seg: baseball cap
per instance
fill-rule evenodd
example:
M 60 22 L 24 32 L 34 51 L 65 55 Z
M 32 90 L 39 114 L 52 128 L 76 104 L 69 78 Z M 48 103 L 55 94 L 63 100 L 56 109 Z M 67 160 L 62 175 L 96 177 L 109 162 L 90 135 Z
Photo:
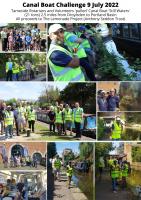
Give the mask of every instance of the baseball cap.
M 54 24 L 50 26 L 48 31 L 49 35 L 52 33 L 56 32 L 57 30 L 61 29 L 65 30 L 65 28 L 60 24 Z

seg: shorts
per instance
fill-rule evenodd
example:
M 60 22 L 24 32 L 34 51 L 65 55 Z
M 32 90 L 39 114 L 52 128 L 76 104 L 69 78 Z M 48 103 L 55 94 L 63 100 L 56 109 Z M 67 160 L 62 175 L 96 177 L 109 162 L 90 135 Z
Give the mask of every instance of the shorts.
M 18 125 L 21 125 L 21 123 L 24 127 L 26 125 L 26 121 L 25 118 L 18 118 L 17 122 L 18 120 Z
M 65 123 L 65 127 L 68 128 L 72 128 L 72 122 L 70 121 L 66 121 Z

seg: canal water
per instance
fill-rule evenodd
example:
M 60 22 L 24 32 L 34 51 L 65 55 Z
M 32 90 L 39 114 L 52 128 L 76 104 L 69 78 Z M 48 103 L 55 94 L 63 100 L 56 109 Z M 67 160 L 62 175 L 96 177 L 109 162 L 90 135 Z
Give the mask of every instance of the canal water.
M 128 184 L 131 190 L 134 195 L 133 196 L 133 200 L 141 200 L 141 194 L 140 197 L 137 197 L 136 194 L 136 188 L 137 186 L 141 187 L 141 169 L 140 171 L 138 170 L 132 170 L 131 174 L 128 176 Z
M 78 188 L 80 188 L 81 191 L 85 194 L 88 199 L 89 200 L 93 200 L 94 198 L 94 188 L 93 179 L 93 175 L 92 171 L 91 173 L 83 173 L 77 172 L 75 171 L 73 178 L 72 176 L 73 181 Z
M 122 135 L 122 139 L 125 140 L 141 140 L 141 129 L 125 128 Z

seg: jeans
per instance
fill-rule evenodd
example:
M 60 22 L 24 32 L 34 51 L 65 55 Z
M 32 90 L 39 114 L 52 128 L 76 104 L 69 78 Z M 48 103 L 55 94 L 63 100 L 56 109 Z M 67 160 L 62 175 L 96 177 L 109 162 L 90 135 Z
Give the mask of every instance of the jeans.
M 5 129 L 5 137 L 8 138 L 10 136 L 12 139 L 13 133 L 13 125 L 8 125 Z
M 96 78 L 95 77 L 93 68 L 91 67 L 87 58 L 80 58 L 80 67 L 81 65 L 83 69 L 84 68 L 85 71 L 88 78 L 92 81 L 96 81 Z
M 115 191 L 116 191 L 117 187 L 117 179 L 116 178 L 112 178 L 112 190 Z
M 13 74 L 12 70 L 8 70 L 6 77 L 6 81 L 10 81 L 8 80 L 12 81 L 12 78 Z
M 49 126 L 50 130 L 51 133 L 51 131 L 55 132 L 55 126 L 54 122 L 50 122 Z
M 29 125 L 29 128 L 33 130 L 31 131 L 34 132 L 34 128 L 35 120 L 30 120 L 32 121 L 28 121 Z

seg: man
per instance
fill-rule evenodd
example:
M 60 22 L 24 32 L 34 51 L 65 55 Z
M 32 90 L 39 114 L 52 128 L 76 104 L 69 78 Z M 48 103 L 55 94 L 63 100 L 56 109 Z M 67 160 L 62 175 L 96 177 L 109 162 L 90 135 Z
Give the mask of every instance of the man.
M 13 71 L 13 62 L 11 61 L 11 57 L 10 59 L 9 57 L 8 62 L 6 62 L 6 81 L 10 81 L 8 80 L 12 81 Z
M 80 62 L 79 58 L 71 53 L 66 45 L 64 45 L 64 28 L 59 24 L 54 24 L 49 27 L 49 36 L 52 42 L 51 43 L 48 53 L 47 57 L 49 66 L 53 77 L 54 81 L 85 81 L 85 78 L 82 70 L 80 66 Z
M 50 134 L 53 130 L 53 133 L 55 133 L 55 122 L 54 124 L 55 120 L 55 116 L 54 107 L 52 106 L 50 106 L 50 110 L 48 114 L 50 122 L 49 123 Z
M 119 108 L 119 97 L 115 94 L 115 90 L 113 89 L 111 89 L 110 92 L 109 96 L 107 98 L 108 107 L 108 111 L 116 111 L 117 108 Z
M 76 102 L 75 105 L 75 107 L 73 111 L 74 125 L 75 123 L 75 130 L 76 134 L 75 138 L 81 138 L 81 126 L 83 118 L 83 109 L 81 108 L 80 107 L 78 102 Z
M 72 134 L 72 130 L 73 116 L 73 112 L 71 108 L 70 108 L 68 104 L 66 104 L 64 114 L 65 112 L 64 120 L 65 118 L 65 133 L 66 135 L 66 130 L 69 129 L 70 133 L 71 136 Z
M 106 97 L 106 93 L 103 89 L 100 94 L 100 97 L 98 99 L 98 103 L 99 111 L 107 111 L 108 107 L 108 105 Z
M 64 41 L 67 46 L 71 52 L 76 54 L 80 61 L 81 68 L 82 67 L 83 67 L 89 80 L 94 81 L 96 80 L 94 74 L 94 69 L 93 71 L 94 64 L 93 67 L 90 66 L 87 54 L 86 53 L 87 49 L 90 48 L 91 48 L 89 42 L 86 38 L 84 39 L 79 37 L 75 34 L 74 33 L 72 30 L 73 30 L 73 24 L 72 24 L 67 23 L 66 25 L 66 29 L 67 29 L 64 33 Z M 93 57 L 93 54 L 89 55 L 92 57 Z M 72 28 L 70 28 L 71 26 L 72 25 Z
M 27 81 L 30 80 L 30 75 L 32 66 L 29 60 L 28 59 L 25 63 L 26 73 L 26 79 Z
M 27 113 L 28 125 L 29 123 L 29 129 L 31 129 L 32 133 L 34 133 L 35 129 L 34 125 L 35 127 L 36 113 L 36 112 L 33 107 L 33 104 L 30 109 Z
M 122 189 L 125 189 L 127 186 L 127 180 L 126 180 L 128 176 L 129 168 L 127 162 L 128 161 L 124 161 L 121 168 L 122 170 Z
M 68 179 L 68 189 L 70 189 L 71 183 L 73 172 L 72 163 L 70 161 L 67 166 L 67 171 L 66 172 Z
M 5 103 L 1 103 L 0 106 L 0 134 L 2 135 L 4 132 L 4 115 L 6 104 Z
M 112 185 L 112 189 L 114 193 L 117 193 L 117 179 L 119 178 L 119 174 L 120 168 L 118 164 L 117 160 L 114 160 L 112 166 L 111 167 L 111 171 Z
M 113 141 L 114 139 L 116 141 L 121 139 L 121 135 L 123 130 L 123 126 L 121 122 L 121 120 L 119 116 L 117 116 L 113 123 L 112 128 L 112 136 L 111 136 Z
M 60 160 L 59 155 L 56 155 L 56 159 L 55 159 L 53 164 L 54 170 L 54 177 L 55 181 L 57 178 L 59 182 L 60 180 L 60 172 L 62 164 Z
M 23 128 L 23 133 L 24 131 L 25 133 L 26 121 L 26 109 L 21 102 L 20 104 L 19 102 L 18 113 L 18 120 L 19 132 L 21 132 Z
M 57 129 L 58 133 L 58 135 L 61 135 L 62 133 L 63 120 L 63 116 L 62 112 L 60 108 L 60 105 L 59 107 L 58 105 L 57 110 L 55 113 L 55 125 Z
M 13 108 L 14 120 L 16 129 L 16 133 L 18 137 L 19 135 L 19 131 L 18 118 L 18 109 L 15 103 L 13 103 Z
M 5 137 L 6 139 L 14 137 L 13 136 L 13 131 L 14 119 L 14 115 L 12 111 L 11 110 L 11 106 L 9 106 L 11 105 L 7 106 L 7 108 L 4 114 L 4 121 L 5 133 Z

